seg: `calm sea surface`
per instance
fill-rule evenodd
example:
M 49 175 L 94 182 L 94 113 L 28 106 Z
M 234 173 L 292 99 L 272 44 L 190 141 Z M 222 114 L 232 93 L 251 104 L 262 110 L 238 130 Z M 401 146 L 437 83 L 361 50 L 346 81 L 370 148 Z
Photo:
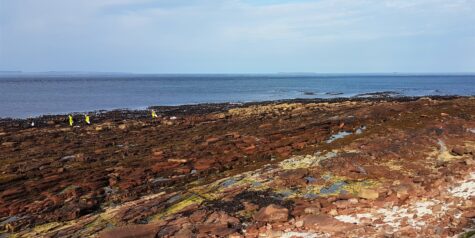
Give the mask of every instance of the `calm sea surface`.
M 120 108 L 139 109 L 154 105 L 173 105 L 203 103 L 230 102 L 242 102 L 299 98 L 318 98 L 353 97 L 359 94 L 388 91 L 393 91 L 408 96 L 439 95 L 475 95 L 475 75 L 300 75 L 296 76 L 275 74 L 276 75 L 90 75 L 84 74 L 78 75 L 36 74 L 0 74 L 0 117 L 18 117 L 22 118 L 47 114 L 55 114 Z

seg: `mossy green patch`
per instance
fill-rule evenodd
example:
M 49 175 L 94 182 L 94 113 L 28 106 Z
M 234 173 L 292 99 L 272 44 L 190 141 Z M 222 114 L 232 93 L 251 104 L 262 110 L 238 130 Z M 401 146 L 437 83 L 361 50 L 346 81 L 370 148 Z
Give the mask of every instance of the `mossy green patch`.
M 322 155 L 318 153 L 314 155 L 299 156 L 295 156 L 289 159 L 283 160 L 285 161 L 280 162 L 280 166 L 282 169 L 289 170 L 302 168 L 306 168 L 318 166 L 319 162 L 321 161 L 335 157 L 337 153 L 332 151 Z
M 48 223 L 36 226 L 33 229 L 34 233 L 41 234 L 43 234 L 49 231 L 51 231 L 56 228 L 62 225 L 62 223 L 58 222 L 50 222 L 52 223 Z
M 167 216 L 175 214 L 181 211 L 185 208 L 191 205 L 197 204 L 198 205 L 199 205 L 206 200 L 205 199 L 197 195 L 193 194 L 186 198 L 174 204 L 168 208 L 163 212 L 153 216 L 150 221 L 153 221 L 161 219 Z

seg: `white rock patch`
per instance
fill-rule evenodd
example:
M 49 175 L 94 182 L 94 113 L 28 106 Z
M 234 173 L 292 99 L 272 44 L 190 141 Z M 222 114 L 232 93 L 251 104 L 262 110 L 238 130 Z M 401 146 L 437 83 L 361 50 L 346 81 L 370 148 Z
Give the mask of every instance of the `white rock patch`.
M 373 220 L 374 216 L 372 214 L 368 213 L 361 213 L 361 214 L 343 215 L 336 216 L 335 218 L 343 222 L 357 224 L 361 223 L 361 219 L 364 218 L 368 218 L 372 220 Z
M 316 233 L 306 232 L 285 232 L 287 233 L 283 233 L 281 237 L 284 238 L 314 238 L 327 237 L 329 236 L 323 235 L 317 235 Z
M 403 220 L 406 220 L 407 224 L 415 228 L 422 228 L 427 224 L 422 217 L 426 215 L 430 215 L 435 218 L 436 218 L 445 213 L 448 209 L 449 204 L 442 204 L 442 202 L 438 200 L 430 200 L 428 201 L 422 201 L 416 202 L 412 204 L 407 204 L 403 206 L 395 206 L 391 208 L 381 208 L 377 210 L 372 213 L 366 213 L 347 215 L 341 215 L 334 217 L 343 222 L 358 224 L 362 223 L 363 218 L 373 221 L 377 220 L 378 218 L 382 218 L 384 224 L 377 224 L 374 226 L 379 227 L 386 224 L 396 229 L 400 227 Z M 432 209 L 432 207 L 439 204 L 443 207 L 435 215 Z
M 468 179 L 467 179 L 461 183 L 457 186 L 456 186 L 451 189 L 449 189 L 449 191 L 453 196 L 467 199 L 473 196 L 475 196 L 475 173 L 471 173 Z

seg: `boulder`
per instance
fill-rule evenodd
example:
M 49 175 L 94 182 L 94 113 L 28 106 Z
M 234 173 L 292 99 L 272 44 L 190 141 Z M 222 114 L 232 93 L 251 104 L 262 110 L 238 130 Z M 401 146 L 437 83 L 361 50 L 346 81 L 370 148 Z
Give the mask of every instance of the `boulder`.
M 370 200 L 374 200 L 378 198 L 379 197 L 379 193 L 375 190 L 366 188 L 364 188 L 360 190 L 358 194 L 359 197 L 362 198 Z
M 305 214 L 316 214 L 320 213 L 320 208 L 316 206 L 310 206 L 312 207 L 308 207 L 304 209 Z
M 461 156 L 466 153 L 467 153 L 466 149 L 464 147 L 460 146 L 455 146 L 454 148 L 453 146 L 451 153 L 452 151 L 452 154 L 457 156 Z
M 320 214 L 318 215 L 308 215 L 303 218 L 303 220 L 305 228 L 310 229 L 315 229 L 320 231 L 333 233 L 338 232 L 344 232 L 354 228 L 355 225 L 348 223 L 342 222 L 336 219 L 331 216 Z
M 257 221 L 270 222 L 283 221 L 287 221 L 288 219 L 289 213 L 288 209 L 274 204 L 262 208 L 254 215 L 254 219 Z
M 148 224 L 146 225 L 133 225 L 115 228 L 110 230 L 107 230 L 99 234 L 99 238 L 129 238 L 142 237 L 144 238 L 149 237 L 154 238 L 158 231 L 158 227 L 153 224 Z

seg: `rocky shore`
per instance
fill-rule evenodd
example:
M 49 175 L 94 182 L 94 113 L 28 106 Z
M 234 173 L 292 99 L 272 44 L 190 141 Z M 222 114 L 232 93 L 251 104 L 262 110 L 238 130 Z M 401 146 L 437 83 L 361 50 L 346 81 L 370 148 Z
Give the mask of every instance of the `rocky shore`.
M 80 114 L 74 116 L 75 126 L 69 127 L 67 115 L 47 116 L 25 120 L 0 119 L 0 237 L 266 237 L 471 237 L 475 214 L 475 97 L 450 97 L 398 98 L 374 97 L 365 98 L 322 100 L 312 99 L 240 104 L 206 104 L 170 107 L 153 107 L 159 118 L 151 118 L 149 110 L 137 111 L 118 110 L 91 114 L 91 126 L 84 123 Z

